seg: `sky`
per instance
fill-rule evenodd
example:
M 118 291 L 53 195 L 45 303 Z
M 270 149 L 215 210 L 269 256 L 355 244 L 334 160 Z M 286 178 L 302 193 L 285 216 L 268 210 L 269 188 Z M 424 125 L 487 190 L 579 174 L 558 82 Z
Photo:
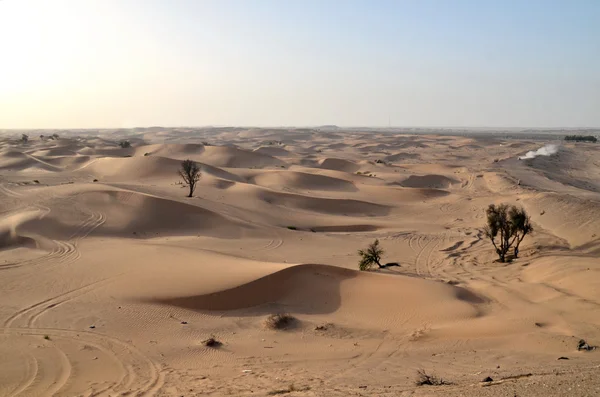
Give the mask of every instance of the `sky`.
M 497 0 L 395 0 L 53 0 L 0 0 L 0 128 L 123 128 L 153 126 L 313 126 L 331 124 L 343 126 L 590 127 L 600 126 L 600 0 Z

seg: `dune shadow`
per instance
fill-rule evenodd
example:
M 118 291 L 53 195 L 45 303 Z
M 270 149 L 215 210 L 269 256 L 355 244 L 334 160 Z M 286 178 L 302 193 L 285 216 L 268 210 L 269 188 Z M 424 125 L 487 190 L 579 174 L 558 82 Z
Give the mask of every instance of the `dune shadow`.
M 225 316 L 229 315 L 242 316 L 254 316 L 278 310 L 299 314 L 328 314 L 337 310 L 341 306 L 340 286 L 341 282 L 357 276 L 358 272 L 347 269 L 324 265 L 307 264 L 293 266 L 236 287 L 207 294 L 178 297 L 166 299 L 152 299 L 151 302 L 174 306 L 203 313 L 212 314 L 219 312 Z

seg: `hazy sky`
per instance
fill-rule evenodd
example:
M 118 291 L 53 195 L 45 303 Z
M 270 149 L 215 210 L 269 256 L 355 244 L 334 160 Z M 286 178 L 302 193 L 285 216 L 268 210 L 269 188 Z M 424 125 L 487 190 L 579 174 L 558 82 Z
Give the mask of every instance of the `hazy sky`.
M 387 126 L 389 117 L 393 126 L 529 126 L 533 127 L 600 126 L 600 0 L 440 1 L 264 0 L 0 0 L 0 128 L 74 128 L 152 126 L 251 125 L 259 126 L 336 124 L 346 126 Z

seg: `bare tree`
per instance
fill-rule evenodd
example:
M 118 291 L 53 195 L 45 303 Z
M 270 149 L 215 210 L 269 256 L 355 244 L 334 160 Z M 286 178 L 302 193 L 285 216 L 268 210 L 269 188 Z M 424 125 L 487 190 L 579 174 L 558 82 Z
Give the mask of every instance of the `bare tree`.
M 189 192 L 188 197 L 192 197 L 196 187 L 196 185 L 199 180 L 201 176 L 200 168 L 198 167 L 197 163 L 193 161 L 188 159 L 181 162 L 181 167 L 178 171 L 179 176 L 181 177 L 183 181 L 189 188 Z
M 506 256 L 510 249 L 514 244 L 514 257 L 518 257 L 518 252 L 519 246 L 525 236 L 533 231 L 530 219 L 524 209 L 514 206 L 510 207 L 505 204 L 496 205 L 492 204 L 486 209 L 487 223 L 484 229 L 485 234 L 491 241 L 501 262 L 506 262 Z

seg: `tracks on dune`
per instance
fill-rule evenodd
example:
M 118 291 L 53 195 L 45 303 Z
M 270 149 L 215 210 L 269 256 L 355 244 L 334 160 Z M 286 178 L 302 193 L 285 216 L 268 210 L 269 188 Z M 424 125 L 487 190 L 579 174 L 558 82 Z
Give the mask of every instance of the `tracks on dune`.
M 434 274 L 432 270 L 432 257 L 442 240 L 437 236 L 413 235 L 409 239 L 409 246 L 416 254 L 415 262 L 414 263 L 416 274 L 425 277 L 434 277 Z
M 51 310 L 75 300 L 84 295 L 91 293 L 123 274 L 121 274 L 87 284 L 33 304 L 19 310 L 4 321 L 4 335 L 37 336 L 49 339 L 56 350 L 57 357 L 52 366 L 59 366 L 59 374 L 50 387 L 39 391 L 35 388 L 42 382 L 37 378 L 43 376 L 44 369 L 38 370 L 39 364 L 34 356 L 32 366 L 35 370 L 28 370 L 28 378 L 10 396 L 16 396 L 20 394 L 52 395 L 62 390 L 68 385 L 72 372 L 72 365 L 69 359 L 69 351 L 60 346 L 81 346 L 80 350 L 91 346 L 110 359 L 114 367 L 119 369 L 119 377 L 103 384 L 101 388 L 93 390 L 89 395 L 130 395 L 141 396 L 152 395 L 163 386 L 164 375 L 157 363 L 152 360 L 133 345 L 116 337 L 85 330 L 76 330 L 64 328 L 37 328 L 37 321 Z M 62 341 L 66 343 L 56 343 Z
M 56 240 L 52 240 L 54 247 L 51 251 L 40 257 L 24 261 L 15 265 L 13 267 L 51 265 L 67 265 L 76 262 L 81 256 L 78 246 L 79 242 L 105 223 L 106 219 L 105 215 L 99 212 L 89 210 L 85 210 L 89 215 L 86 219 L 77 225 L 74 232 L 70 235 L 66 241 Z M 32 205 L 42 212 L 41 219 L 51 213 L 51 208 L 39 204 Z
M 67 394 L 73 376 L 85 376 L 80 369 L 75 368 L 71 356 L 74 352 L 90 348 L 97 350 L 96 354 L 106 357 L 110 362 L 116 376 L 103 382 L 92 384 L 85 394 L 92 396 L 107 395 L 138 396 L 153 396 L 164 384 L 164 374 L 159 365 L 132 344 L 116 337 L 89 331 L 64 328 L 37 328 L 40 319 L 54 309 L 74 301 L 108 284 L 121 274 L 111 277 L 95 281 L 39 301 L 18 310 L 4 320 L 3 333 L 5 337 L 37 337 L 47 339 L 48 354 L 40 356 L 31 354 L 27 358 L 24 368 L 26 372 L 24 379 L 8 392 L 10 396 Z M 44 198 L 73 201 L 73 207 L 87 215 L 74 229 L 66 240 L 51 240 L 54 246 L 51 251 L 40 257 L 8 265 L 0 270 L 6 270 L 21 267 L 33 268 L 50 271 L 54 266 L 65 266 L 75 263 L 82 256 L 77 245 L 105 222 L 106 218 L 104 214 L 83 206 L 71 197 L 53 197 Z M 22 195 L 0 184 L 0 194 L 20 201 L 15 208 L 4 212 L 3 217 L 30 208 L 39 210 L 39 219 L 43 218 L 52 213 L 52 209 L 40 203 L 40 197 L 25 199 Z
M 22 196 L 22 194 L 15 191 L 9 188 L 5 185 L 4 184 L 0 184 L 0 193 L 12 198 L 21 198 Z
M 70 301 L 86 293 L 90 292 L 99 286 L 106 283 L 110 280 L 119 276 L 109 277 L 83 286 L 41 301 L 19 310 L 5 320 L 4 325 L 5 328 L 9 328 L 20 318 L 26 317 L 26 327 L 33 327 L 37 319 L 47 311 Z
M 130 343 L 117 338 L 96 332 L 73 330 L 58 328 L 9 328 L 4 334 L 24 336 L 48 337 L 52 348 L 54 348 L 56 358 L 51 364 L 53 369 L 59 368 L 55 379 L 43 390 L 39 390 L 44 372 L 49 370 L 48 363 L 40 363 L 33 355 L 28 364 L 27 377 L 9 396 L 36 394 L 41 395 L 53 395 L 65 389 L 68 385 L 73 372 L 73 365 L 69 359 L 69 349 L 83 350 L 92 348 L 96 350 L 96 354 L 101 355 L 111 361 L 111 367 L 118 369 L 118 376 L 114 379 L 108 380 L 89 391 L 89 395 L 97 396 L 102 395 L 141 396 L 152 396 L 164 385 L 164 374 L 159 365 Z

